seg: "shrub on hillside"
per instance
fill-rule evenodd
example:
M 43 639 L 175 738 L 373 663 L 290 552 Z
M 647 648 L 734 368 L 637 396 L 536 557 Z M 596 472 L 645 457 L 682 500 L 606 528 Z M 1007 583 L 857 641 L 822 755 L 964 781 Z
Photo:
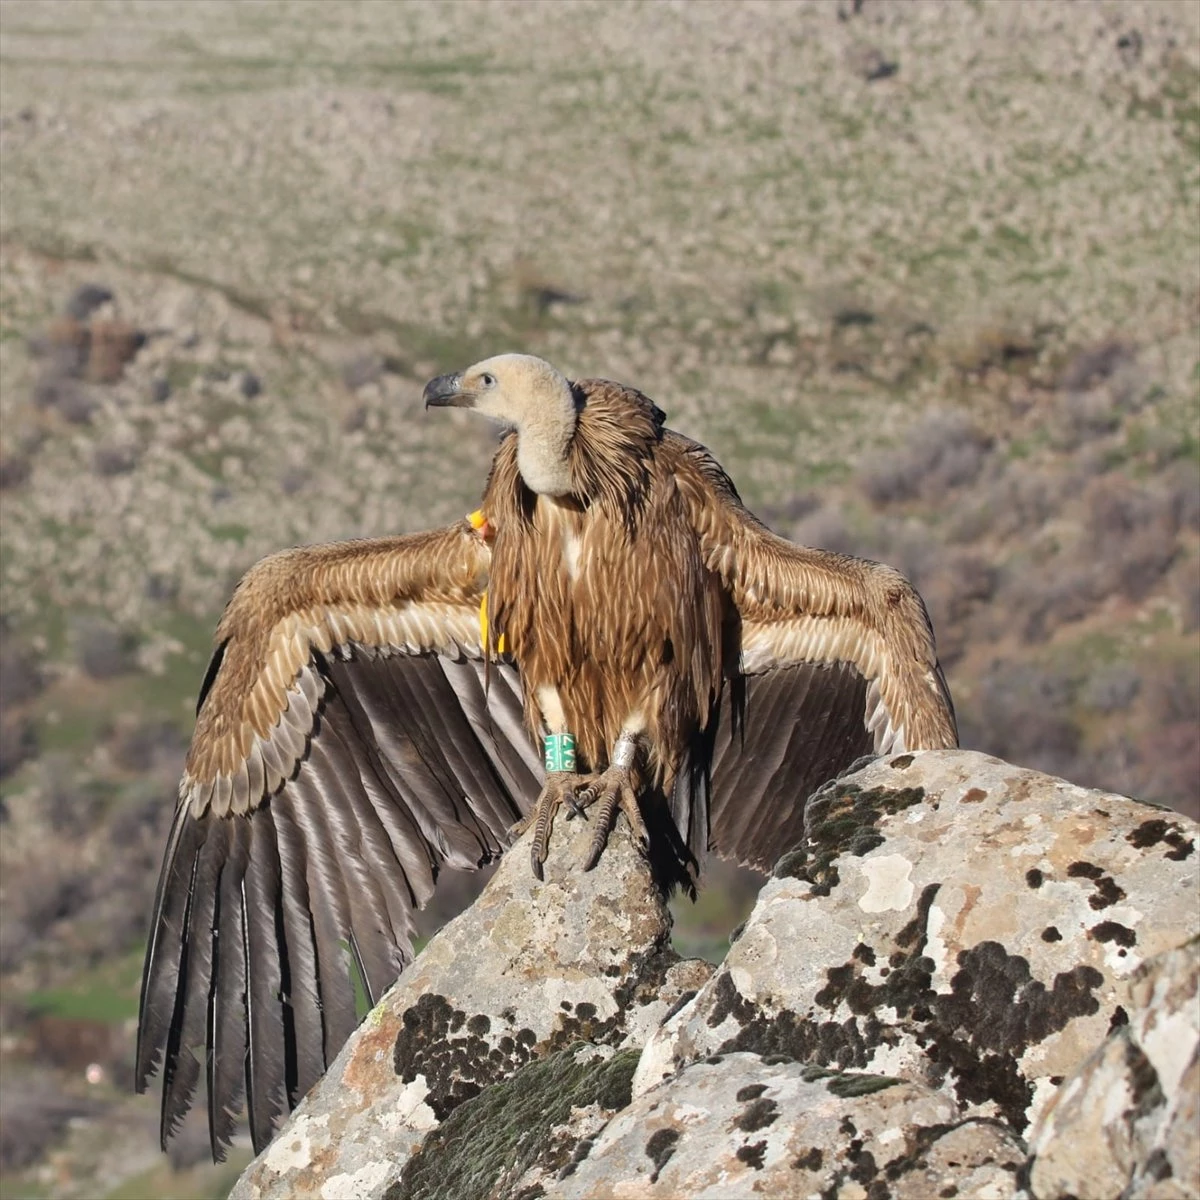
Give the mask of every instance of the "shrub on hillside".
M 991 442 L 964 413 L 951 410 L 929 413 L 912 427 L 898 446 L 869 455 L 863 462 L 858 473 L 860 486 L 871 501 L 881 506 L 917 498 L 936 499 L 953 489 L 977 478 L 989 453 Z
M 78 663 L 88 675 L 97 680 L 109 679 L 135 670 L 138 641 L 135 635 L 100 617 L 82 617 L 75 623 L 75 644 Z
M 24 714 L 3 710 L 0 714 L 0 779 L 6 778 L 12 774 L 25 762 L 35 757 L 37 753 L 37 740 L 33 720 Z
M 0 709 L 5 710 L 30 699 L 40 691 L 44 682 L 40 668 L 39 657 L 29 644 L 18 636 L 5 616 L 0 616 Z
M 963 747 L 981 750 L 1011 762 L 1069 778 L 1074 776 L 1083 734 L 1068 710 L 1074 685 L 1067 677 L 1033 663 L 997 661 L 983 674 L 970 704 L 961 706 L 958 719 Z
M 97 1109 L 96 1101 L 71 1095 L 56 1082 L 52 1075 L 44 1072 L 19 1078 L 10 1073 L 5 1087 L 0 1090 L 0 1171 L 17 1171 L 38 1161 L 74 1118 L 94 1114 Z

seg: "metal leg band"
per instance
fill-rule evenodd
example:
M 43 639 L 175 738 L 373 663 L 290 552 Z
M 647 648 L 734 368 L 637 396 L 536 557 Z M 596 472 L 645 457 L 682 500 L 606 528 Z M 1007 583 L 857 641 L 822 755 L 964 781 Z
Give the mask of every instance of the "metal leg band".
M 636 758 L 638 746 L 636 735 L 626 732 L 622 732 L 615 743 L 610 759 L 610 766 L 625 769 L 633 766 Z

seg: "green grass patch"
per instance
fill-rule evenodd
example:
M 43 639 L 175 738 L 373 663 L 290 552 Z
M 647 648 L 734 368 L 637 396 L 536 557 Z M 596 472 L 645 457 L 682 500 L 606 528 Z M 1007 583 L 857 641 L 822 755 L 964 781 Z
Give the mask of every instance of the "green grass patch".
M 177 1172 L 165 1161 L 143 1173 L 124 1181 L 106 1195 L 105 1200 L 224 1200 L 254 1156 L 248 1149 L 233 1148 L 225 1163 L 216 1165 L 204 1164 Z
M 120 958 L 107 962 L 80 976 L 69 985 L 34 991 L 24 997 L 24 1004 L 35 1013 L 71 1019 L 121 1023 L 137 1015 L 144 948 L 140 947 Z

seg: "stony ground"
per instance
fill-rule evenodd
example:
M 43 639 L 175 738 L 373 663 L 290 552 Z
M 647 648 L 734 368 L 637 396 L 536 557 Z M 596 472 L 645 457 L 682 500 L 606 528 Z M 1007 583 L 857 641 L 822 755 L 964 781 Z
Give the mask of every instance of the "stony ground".
M 119 1099 L 144 915 L 209 632 L 234 578 L 257 557 L 284 544 L 425 527 L 475 507 L 491 436 L 462 415 L 420 411 L 423 380 L 501 349 L 535 351 L 577 376 L 605 375 L 638 385 L 720 456 L 746 495 L 783 533 L 897 562 L 928 597 L 969 744 L 1090 783 L 1194 809 L 1200 711 L 1200 10 L 1188 3 L 904 2 L 358 5 L 3 0 L 0 10 L 0 742 L 2 1055 L 42 1090 L 4 1089 L 38 1119 L 21 1146 L 0 1138 L 3 1194 L 93 1195 L 127 1175 L 115 1146 L 148 1146 L 154 1108 Z M 221 1180 L 154 1176 L 146 1191 L 217 1189 Z M 717 931 L 728 916 L 702 897 L 701 911 Z M 106 1067 L 102 1083 L 81 1084 L 90 1063 Z

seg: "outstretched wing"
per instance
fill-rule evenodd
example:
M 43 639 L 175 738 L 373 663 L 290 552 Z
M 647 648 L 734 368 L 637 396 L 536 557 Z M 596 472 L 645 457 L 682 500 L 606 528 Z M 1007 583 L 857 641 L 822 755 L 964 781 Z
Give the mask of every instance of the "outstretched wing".
M 190 1104 L 204 1068 L 213 1154 L 222 1157 L 244 1096 L 256 1151 L 325 1070 L 358 1022 L 356 988 L 373 1004 L 410 959 L 414 911 L 430 898 L 440 866 L 474 868 L 502 852 L 510 825 L 529 808 L 541 784 L 541 764 L 523 728 L 520 680 L 511 664 L 483 662 L 478 614 L 490 564 L 486 543 L 465 523 L 427 534 L 296 549 L 263 560 L 242 579 L 219 625 L 160 878 L 143 976 L 136 1071 L 138 1091 L 161 1066 L 163 1076 L 162 1137 L 164 1148 Z
M 937 659 L 931 625 L 920 596 L 898 572 L 882 564 L 795 545 L 773 534 L 744 509 L 730 480 L 702 446 L 671 434 L 684 468 L 678 473 L 710 568 L 719 574 L 730 595 L 734 662 L 730 666 L 713 736 L 709 800 L 711 848 L 719 854 L 765 870 L 802 835 L 804 800 L 862 755 L 957 746 L 957 732 L 951 699 Z

